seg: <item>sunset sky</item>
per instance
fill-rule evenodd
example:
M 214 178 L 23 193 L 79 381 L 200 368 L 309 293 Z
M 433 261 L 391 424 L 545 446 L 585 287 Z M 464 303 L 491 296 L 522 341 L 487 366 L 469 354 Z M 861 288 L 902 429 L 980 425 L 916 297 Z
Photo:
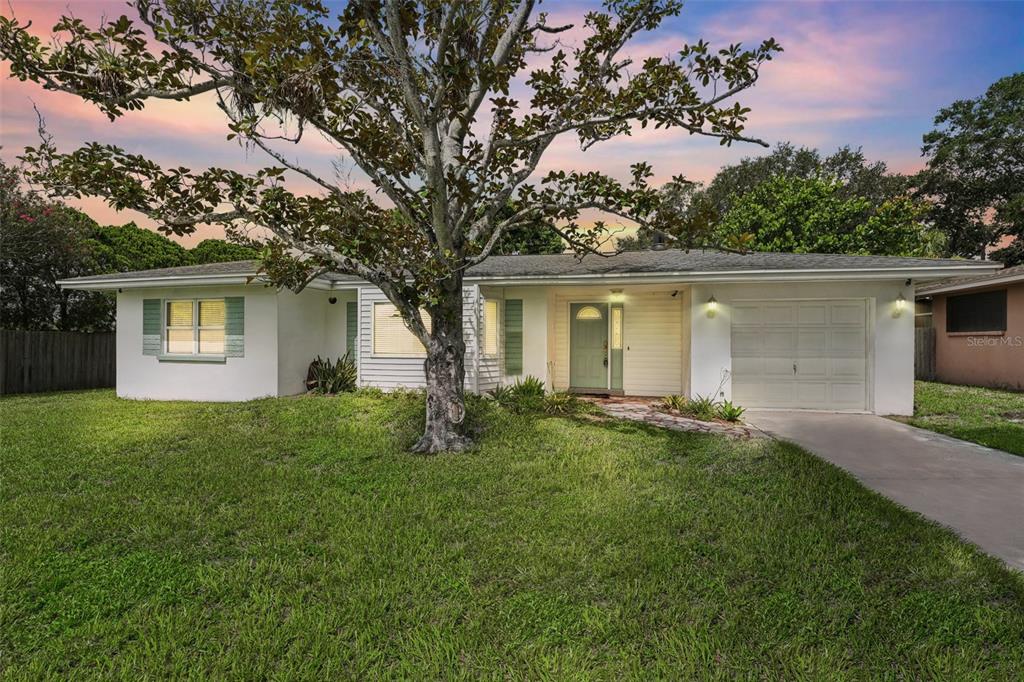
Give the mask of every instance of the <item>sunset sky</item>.
M 738 41 L 751 46 L 772 35 L 786 50 L 763 69 L 761 81 L 739 101 L 753 108 L 746 132 L 771 142 L 788 141 L 829 151 L 846 144 L 862 147 L 869 158 L 884 160 L 896 171 L 911 172 L 921 167 L 920 142 L 938 108 L 958 99 L 979 96 L 994 80 L 1024 68 L 1024 2 L 689 2 L 683 12 L 634 48 L 636 56 L 670 54 L 684 44 L 704 37 L 715 47 Z M 37 85 L 8 80 L 6 65 L 0 68 L 0 154 L 9 161 L 26 146 L 37 142 L 32 101 L 40 108 L 59 147 L 69 151 L 87 141 L 114 143 L 166 165 L 202 168 L 213 164 L 243 170 L 270 164 L 264 157 L 225 140 L 224 119 L 209 97 L 191 103 L 155 102 L 112 123 L 93 107 L 65 94 L 44 92 Z M 709 180 L 720 166 L 763 151 L 747 144 L 724 149 L 715 142 L 664 131 L 645 131 L 581 153 L 569 138 L 553 146 L 541 169 L 598 169 L 623 178 L 631 162 L 650 161 L 660 181 L 678 173 L 697 180 Z M 46 32 L 67 9 L 88 23 L 130 12 L 124 2 L 11 0 L 18 19 L 33 19 L 35 31 Z M 328 173 L 336 154 L 326 143 L 316 141 L 290 155 Z M 596 2 L 546 2 L 542 6 L 559 23 L 575 21 Z M 99 222 L 119 224 L 131 220 L 150 224 L 138 215 L 115 212 L 96 201 L 87 200 L 79 204 Z M 190 243 L 218 233 L 208 226 L 183 242 Z M 347 181 L 353 187 L 370 187 L 355 173 Z M 0 12 L 10 15 L 6 1 Z

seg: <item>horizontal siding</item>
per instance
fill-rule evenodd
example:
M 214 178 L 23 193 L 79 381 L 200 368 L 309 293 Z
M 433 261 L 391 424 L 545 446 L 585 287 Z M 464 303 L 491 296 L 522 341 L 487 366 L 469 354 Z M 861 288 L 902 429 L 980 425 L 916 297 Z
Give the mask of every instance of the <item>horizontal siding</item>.
M 388 302 L 387 298 L 378 288 L 366 287 L 359 290 L 358 304 L 360 313 L 359 317 L 358 360 L 360 385 L 388 390 L 403 388 L 417 389 L 425 387 L 424 362 L 425 358 L 373 357 L 372 338 L 372 315 L 374 302 Z M 476 371 L 475 366 L 477 354 L 475 350 L 478 324 L 477 305 L 477 286 L 463 288 L 463 312 L 464 334 L 466 341 L 466 389 L 472 391 L 476 385 Z
M 657 291 L 629 296 L 624 307 L 624 344 L 628 349 L 624 354 L 624 369 L 623 387 L 626 394 L 633 395 L 664 395 L 684 392 L 682 363 L 683 351 L 683 296 L 672 297 L 670 291 Z
M 654 290 L 633 290 L 626 288 L 623 306 L 624 330 L 623 390 L 628 395 L 661 395 L 684 392 L 685 378 L 683 372 L 683 295 L 671 296 L 676 289 Z M 583 292 L 557 292 L 554 298 L 553 323 L 554 347 L 551 355 L 554 364 L 553 379 L 556 390 L 566 390 L 569 385 L 569 302 L 599 302 L 607 299 L 607 290 L 602 289 L 590 294 Z

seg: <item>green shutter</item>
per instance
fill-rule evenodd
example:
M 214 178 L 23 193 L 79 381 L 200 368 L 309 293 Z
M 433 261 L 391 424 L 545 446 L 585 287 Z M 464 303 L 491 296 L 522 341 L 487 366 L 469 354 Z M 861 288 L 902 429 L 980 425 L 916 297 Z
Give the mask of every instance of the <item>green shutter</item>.
M 357 302 L 351 301 L 346 303 L 346 351 L 351 354 L 352 359 L 356 357 L 358 351 L 356 343 L 358 325 Z
M 162 315 L 160 299 L 143 299 L 143 355 L 159 355 L 161 348 L 161 333 Z
M 225 297 L 225 357 L 244 357 L 244 297 Z
M 505 370 L 506 375 L 520 375 L 523 370 L 523 314 L 522 299 L 506 299 L 504 303 L 504 314 L 505 342 L 504 346 Z

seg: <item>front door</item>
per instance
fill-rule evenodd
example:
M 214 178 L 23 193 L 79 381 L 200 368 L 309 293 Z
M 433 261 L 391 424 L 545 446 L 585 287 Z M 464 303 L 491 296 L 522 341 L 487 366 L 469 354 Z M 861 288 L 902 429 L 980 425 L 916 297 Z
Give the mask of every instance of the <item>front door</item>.
M 570 307 L 570 388 L 577 390 L 607 391 L 608 387 L 608 305 L 604 303 L 572 303 Z

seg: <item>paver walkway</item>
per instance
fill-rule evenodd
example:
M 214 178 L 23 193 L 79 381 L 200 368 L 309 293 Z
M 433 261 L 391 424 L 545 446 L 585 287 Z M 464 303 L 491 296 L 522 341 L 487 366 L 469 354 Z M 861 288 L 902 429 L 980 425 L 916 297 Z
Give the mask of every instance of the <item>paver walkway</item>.
M 698 433 L 717 434 L 743 438 L 762 437 L 766 435 L 758 429 L 739 424 L 731 424 L 720 422 L 705 422 L 668 413 L 655 407 L 656 399 L 610 397 L 606 398 L 585 398 L 598 405 L 610 416 L 635 421 L 642 422 L 673 430 Z

